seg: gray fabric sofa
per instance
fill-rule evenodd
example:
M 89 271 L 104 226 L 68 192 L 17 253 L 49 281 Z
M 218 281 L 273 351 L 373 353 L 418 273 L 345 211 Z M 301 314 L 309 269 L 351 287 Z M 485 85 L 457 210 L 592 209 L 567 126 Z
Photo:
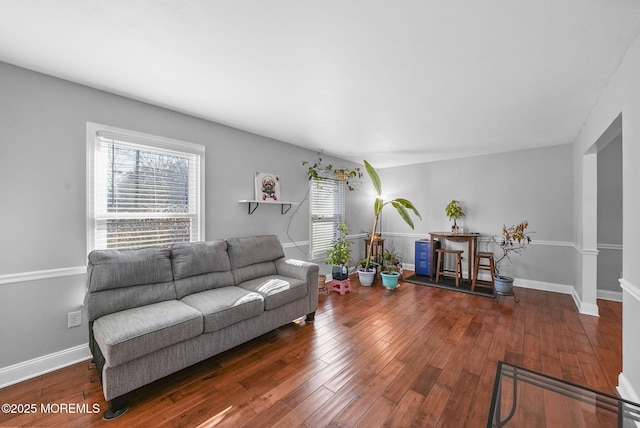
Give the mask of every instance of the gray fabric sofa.
M 131 250 L 97 250 L 90 253 L 88 259 L 87 291 L 85 305 L 89 323 L 90 347 L 102 384 L 104 395 L 111 405 L 104 415 L 105 419 L 111 419 L 125 413 L 127 406 L 125 394 L 149 383 L 243 343 L 306 315 L 306 321 L 313 321 L 317 305 L 318 285 L 318 264 L 284 258 L 284 249 L 276 236 L 267 235 L 203 242 L 174 244 L 168 247 L 155 247 Z

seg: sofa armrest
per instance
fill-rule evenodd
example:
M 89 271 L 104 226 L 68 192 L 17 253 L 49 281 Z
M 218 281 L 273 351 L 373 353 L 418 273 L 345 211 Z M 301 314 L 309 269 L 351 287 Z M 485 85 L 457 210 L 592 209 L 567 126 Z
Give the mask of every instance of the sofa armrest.
M 303 280 L 317 288 L 317 284 L 319 268 L 319 264 L 293 259 L 278 258 L 275 262 L 277 273 L 280 275 Z

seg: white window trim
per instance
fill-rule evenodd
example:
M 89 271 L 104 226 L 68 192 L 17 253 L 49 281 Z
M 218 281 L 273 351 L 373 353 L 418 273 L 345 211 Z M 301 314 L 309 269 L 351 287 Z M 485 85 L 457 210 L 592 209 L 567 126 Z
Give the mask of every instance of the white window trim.
M 86 231 L 87 243 L 87 254 L 95 248 L 95 239 L 96 217 L 94 201 L 95 185 L 94 171 L 95 163 L 95 145 L 98 132 L 106 132 L 126 136 L 127 140 L 156 147 L 162 149 L 188 152 L 200 155 L 199 205 L 197 209 L 199 212 L 198 233 L 202 241 L 206 235 L 205 227 L 205 147 L 202 145 L 133 131 L 95 123 L 87 122 L 86 127 L 86 149 L 87 159 L 86 163 L 87 185 L 86 193 L 87 205 Z
M 344 182 L 339 180 L 328 179 L 324 179 L 318 180 L 310 180 L 309 184 L 311 196 L 310 200 L 310 204 L 309 229 L 309 249 L 308 260 L 316 262 L 324 260 L 326 256 L 326 252 L 319 254 L 314 254 L 313 231 L 313 226 L 314 222 L 313 217 L 313 191 L 312 187 L 316 182 L 329 181 L 334 181 L 342 186 L 342 196 L 341 209 L 340 217 L 342 222 L 346 222 L 346 216 L 345 207 L 346 203 L 345 196 L 346 191 Z

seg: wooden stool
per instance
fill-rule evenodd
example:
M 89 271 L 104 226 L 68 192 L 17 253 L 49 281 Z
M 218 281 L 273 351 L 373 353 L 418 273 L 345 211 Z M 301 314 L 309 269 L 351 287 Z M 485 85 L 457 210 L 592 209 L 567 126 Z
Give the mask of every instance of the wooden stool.
M 494 254 L 489 252 L 478 252 L 475 258 L 474 276 L 471 287 L 471 289 L 473 292 L 476 286 L 483 287 L 494 289 L 495 269 Z M 486 282 L 477 282 L 478 274 L 480 270 L 490 271 L 491 279 L 490 283 Z M 488 264 L 480 264 L 481 259 L 488 259 Z
M 331 286 L 331 290 L 339 292 L 342 295 L 346 294 L 346 292 L 350 292 L 351 290 L 350 283 L 350 279 L 348 278 L 344 280 L 332 280 Z
M 438 255 L 436 269 L 436 283 L 438 283 L 441 275 L 443 276 L 454 277 L 456 281 L 455 282 L 457 288 L 459 283 L 462 279 L 462 266 L 461 262 L 463 250 L 454 250 L 441 248 L 437 248 L 436 251 Z M 455 256 L 455 270 L 450 270 L 444 269 L 443 263 L 444 261 L 444 255 L 451 254 Z

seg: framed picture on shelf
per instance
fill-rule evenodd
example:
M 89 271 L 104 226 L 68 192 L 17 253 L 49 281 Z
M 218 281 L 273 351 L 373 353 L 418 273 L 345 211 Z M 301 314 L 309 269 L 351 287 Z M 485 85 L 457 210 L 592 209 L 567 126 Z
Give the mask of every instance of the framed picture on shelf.
M 261 172 L 257 172 L 255 175 L 255 199 L 259 201 L 271 202 L 280 201 L 280 185 L 279 178 L 276 174 Z

